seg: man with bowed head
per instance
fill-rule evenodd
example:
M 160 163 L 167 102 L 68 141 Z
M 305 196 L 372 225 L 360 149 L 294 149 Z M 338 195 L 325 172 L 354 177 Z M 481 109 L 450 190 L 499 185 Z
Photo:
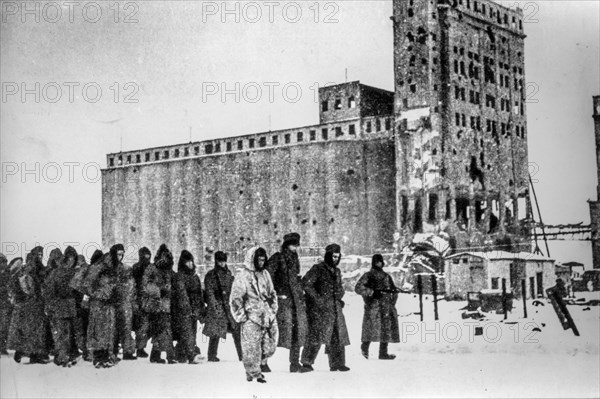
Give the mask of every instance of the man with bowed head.
M 345 347 L 350 343 L 344 316 L 342 310 L 345 304 L 342 299 L 345 293 L 341 277 L 341 272 L 337 267 L 341 259 L 341 247 L 336 244 L 330 244 L 325 249 L 324 260 L 312 267 L 302 279 L 303 284 L 306 295 L 307 315 L 309 327 L 307 341 L 302 352 L 302 363 L 301 372 L 308 372 L 313 371 L 313 365 L 321 345 L 325 343 L 329 361 L 330 371 L 347 371 L 351 370 L 345 364 Z
M 246 372 L 247 381 L 252 381 L 255 377 L 258 383 L 265 383 L 266 379 L 262 373 L 268 371 L 267 361 L 275 352 L 278 340 L 278 330 L 276 316 L 278 304 L 277 297 L 270 275 L 265 269 L 267 258 L 266 251 L 262 248 L 254 247 L 249 249 L 245 257 L 244 268 L 237 273 L 233 283 L 229 300 L 231 312 L 236 322 L 241 324 L 241 338 L 243 357 L 243 362 Z
M 307 332 L 306 308 L 300 272 L 300 264 L 297 249 L 300 244 L 300 235 L 296 233 L 289 233 L 284 236 L 281 251 L 274 254 L 268 261 L 267 268 L 271 276 L 275 290 L 278 296 L 278 305 L 277 319 L 279 331 L 279 338 L 278 347 L 289 348 L 290 373 L 299 372 L 301 368 L 300 363 L 300 349 L 304 344 Z

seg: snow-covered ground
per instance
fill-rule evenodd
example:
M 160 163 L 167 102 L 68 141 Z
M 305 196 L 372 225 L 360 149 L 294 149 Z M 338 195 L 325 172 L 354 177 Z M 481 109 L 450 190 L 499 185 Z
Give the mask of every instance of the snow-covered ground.
M 269 363 L 274 372 L 266 375 L 268 383 L 246 382 L 242 364 L 237 361 L 232 340 L 221 343 L 219 350 L 220 363 L 162 365 L 150 364 L 148 360 L 123 361 L 114 368 L 97 370 L 89 363 L 80 363 L 71 369 L 59 368 L 52 364 L 42 365 L 17 364 L 9 357 L 0 358 L 0 393 L 2 398 L 17 397 L 73 398 L 98 397 L 418 397 L 600 397 L 600 367 L 599 350 L 600 328 L 600 306 L 568 306 L 581 335 L 577 337 L 569 330 L 563 330 L 550 304 L 543 300 L 544 306 L 532 306 L 532 301 L 528 302 L 529 319 L 524 319 L 520 302 L 515 301 L 515 307 L 505 323 L 503 315 L 487 314 L 485 320 L 462 319 L 461 314 L 466 302 L 439 302 L 440 322 L 434 321 L 432 300 L 430 296 L 424 300 L 424 323 L 419 322 L 417 298 L 411 294 L 400 294 L 398 309 L 402 342 L 390 345 L 390 353 L 398 355 L 394 361 L 381 361 L 376 359 L 378 344 L 371 345 L 371 360 L 363 359 L 359 349 L 363 305 L 361 297 L 347 293 L 345 313 L 352 344 L 346 350 L 349 373 L 330 372 L 322 349 L 316 362 L 314 372 L 305 374 L 290 374 L 288 368 L 288 350 L 279 349 Z M 199 334 L 200 348 L 206 354 L 207 340 Z M 598 293 L 578 294 L 588 299 L 599 299 Z M 475 326 L 482 326 L 482 335 L 475 335 Z M 541 332 L 532 332 L 533 327 L 538 327 Z

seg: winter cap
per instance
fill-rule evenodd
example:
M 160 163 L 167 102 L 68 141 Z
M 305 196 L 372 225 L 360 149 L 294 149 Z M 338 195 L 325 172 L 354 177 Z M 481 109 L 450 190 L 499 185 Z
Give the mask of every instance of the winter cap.
M 327 252 L 332 253 L 341 253 L 341 247 L 337 244 L 333 243 L 326 246 L 325 250 L 326 254 Z
M 227 261 L 228 257 L 227 254 L 221 251 L 217 251 L 214 256 L 215 261 Z
M 297 233 L 293 232 L 291 233 L 285 234 L 283 238 L 283 242 L 282 247 L 286 247 L 290 245 L 299 246 L 300 244 L 300 235 Z

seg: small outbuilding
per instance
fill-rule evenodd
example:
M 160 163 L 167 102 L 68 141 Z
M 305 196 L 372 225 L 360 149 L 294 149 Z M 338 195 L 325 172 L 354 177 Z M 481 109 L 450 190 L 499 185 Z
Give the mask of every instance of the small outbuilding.
M 522 294 L 522 283 L 524 279 L 526 286 L 526 299 L 533 299 L 545 296 L 545 290 L 555 285 L 556 279 L 554 259 L 543 256 L 525 252 L 514 253 L 501 251 L 478 252 L 474 251 L 454 254 L 447 257 L 445 263 L 445 273 L 446 297 L 466 299 L 468 292 L 479 292 L 483 290 L 502 290 L 502 280 L 506 278 L 506 286 L 507 292 L 512 292 L 514 297 L 520 298 Z

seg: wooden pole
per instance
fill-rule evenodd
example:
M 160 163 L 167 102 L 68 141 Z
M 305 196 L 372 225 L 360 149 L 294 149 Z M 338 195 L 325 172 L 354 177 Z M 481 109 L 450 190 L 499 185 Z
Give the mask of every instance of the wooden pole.
M 433 299 L 434 309 L 434 319 L 437 321 L 439 318 L 438 314 L 437 293 L 437 278 L 435 274 L 432 274 L 432 282 L 431 280 L 432 286 Z
M 420 320 L 422 323 L 423 319 L 423 290 L 422 281 L 422 277 L 419 273 L 419 275 L 417 275 L 417 287 L 419 299 L 420 316 Z
M 504 315 L 504 320 L 508 319 L 507 318 L 507 310 L 506 291 L 506 280 L 504 277 L 502 280 L 502 307 Z
M 526 282 L 524 278 L 521 282 L 522 299 L 523 303 L 523 308 L 524 318 L 526 318 L 528 317 L 527 313 L 526 296 Z

